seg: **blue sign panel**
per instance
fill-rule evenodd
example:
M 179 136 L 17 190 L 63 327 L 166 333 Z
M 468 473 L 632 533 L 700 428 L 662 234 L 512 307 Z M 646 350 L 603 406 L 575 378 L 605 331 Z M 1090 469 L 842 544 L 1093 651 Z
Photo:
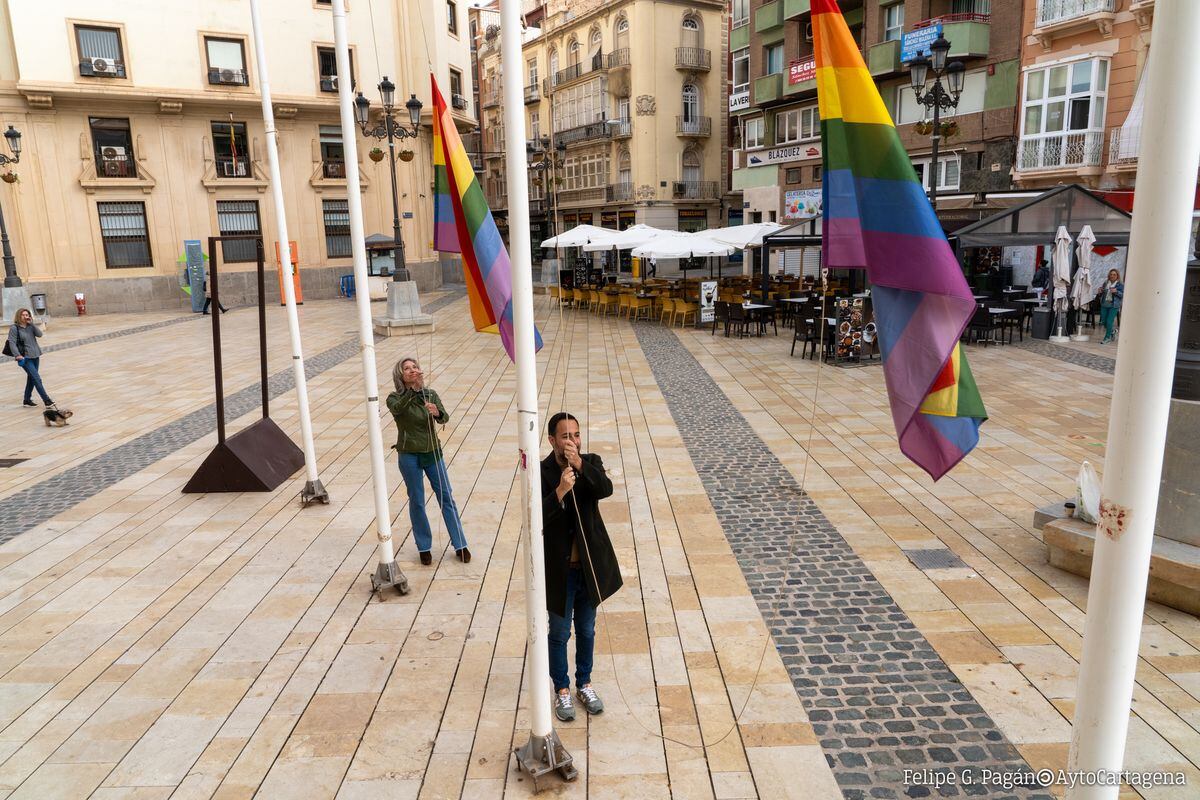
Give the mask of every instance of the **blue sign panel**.
M 205 256 L 200 240 L 184 240 L 184 258 L 186 266 L 187 281 L 191 289 L 191 295 L 192 311 L 201 313 L 204 304 L 206 275 L 204 265 Z
M 928 57 L 932 43 L 942 35 L 942 23 L 939 21 L 931 25 L 913 30 L 902 35 L 900 61 L 906 63 L 915 60 L 921 53 Z

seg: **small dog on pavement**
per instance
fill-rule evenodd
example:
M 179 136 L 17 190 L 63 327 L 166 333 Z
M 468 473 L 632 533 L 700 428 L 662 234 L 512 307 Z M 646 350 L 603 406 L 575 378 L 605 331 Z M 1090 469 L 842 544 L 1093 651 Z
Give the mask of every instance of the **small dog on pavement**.
M 55 406 L 51 406 L 46 408 L 43 413 L 44 420 L 47 427 L 62 427 L 69 424 L 68 419 L 73 416 L 73 412 L 65 409 L 60 409 Z

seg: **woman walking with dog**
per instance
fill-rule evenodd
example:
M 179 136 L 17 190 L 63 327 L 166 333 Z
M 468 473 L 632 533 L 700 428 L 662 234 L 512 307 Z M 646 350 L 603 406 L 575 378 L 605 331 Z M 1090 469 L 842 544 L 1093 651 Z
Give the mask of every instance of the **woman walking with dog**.
M 47 408 L 55 405 L 45 390 L 40 374 L 40 360 L 42 352 L 37 339 L 43 336 L 43 332 L 33 321 L 31 312 L 27 309 L 19 309 L 9 330 L 3 353 L 14 357 L 17 364 L 26 374 L 23 405 L 27 407 L 36 407 L 31 395 L 35 389 Z
M 428 478 L 441 509 L 451 542 L 460 561 L 469 563 L 471 556 L 451 489 L 441 447 L 434 424 L 445 425 L 449 416 L 436 391 L 425 386 L 423 373 L 416 358 L 403 358 L 393 369 L 393 379 L 396 390 L 387 397 L 387 406 L 396 421 L 398 432 L 395 448 L 399 455 L 399 468 L 407 489 L 409 514 L 415 541 L 422 565 L 432 564 L 432 533 L 426 512 L 424 478 Z

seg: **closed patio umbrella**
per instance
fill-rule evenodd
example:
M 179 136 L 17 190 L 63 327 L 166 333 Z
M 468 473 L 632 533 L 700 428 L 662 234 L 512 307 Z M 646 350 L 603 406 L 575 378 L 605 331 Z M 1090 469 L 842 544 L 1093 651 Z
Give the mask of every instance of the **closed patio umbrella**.
M 1078 341 L 1086 341 L 1088 337 L 1079 333 L 1081 313 L 1084 307 L 1092 301 L 1095 295 L 1091 272 L 1093 249 L 1095 237 L 1090 225 L 1085 225 L 1077 239 L 1077 254 L 1078 268 L 1071 288 L 1071 301 L 1077 311 L 1076 318 L 1076 334 L 1073 338 Z
M 1066 342 L 1070 338 L 1062 334 L 1064 323 L 1063 317 L 1069 308 L 1069 295 L 1071 283 L 1070 268 L 1070 247 L 1071 239 L 1066 227 L 1060 225 L 1056 233 L 1052 267 L 1053 307 L 1056 314 L 1056 326 L 1058 334 L 1049 338 L 1053 341 Z

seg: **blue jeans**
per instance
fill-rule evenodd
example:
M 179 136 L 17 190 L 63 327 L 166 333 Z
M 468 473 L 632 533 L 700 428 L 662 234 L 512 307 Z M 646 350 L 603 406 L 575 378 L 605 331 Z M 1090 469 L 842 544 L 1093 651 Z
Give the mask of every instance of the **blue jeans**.
M 399 458 L 399 468 L 407 488 L 409 513 L 415 542 L 420 552 L 429 552 L 432 547 L 432 533 L 425 509 L 425 498 L 424 475 L 428 479 L 441 508 L 443 517 L 453 546 L 457 550 L 468 547 L 456 507 L 444 462 L 440 457 L 427 467 L 420 466 L 420 455 L 413 453 L 400 453 Z
M 568 616 L 563 616 L 549 612 L 549 670 L 556 692 L 569 687 L 567 652 L 567 644 L 571 636 L 571 616 L 573 612 L 576 640 L 576 668 L 575 679 L 577 688 L 591 682 L 595 638 L 596 606 L 592 604 L 581 569 L 569 568 L 566 587 Z
M 1102 305 L 1100 311 L 1100 318 L 1105 330 L 1105 340 L 1111 340 L 1114 335 L 1114 327 L 1118 316 L 1120 312 L 1120 308 L 1113 306 L 1106 306 Z
M 45 391 L 39 372 L 40 358 L 32 358 L 26 357 L 18 365 L 26 372 L 27 376 L 24 394 L 24 403 L 32 403 L 32 393 L 35 388 L 45 405 L 51 405 L 52 401 Z

